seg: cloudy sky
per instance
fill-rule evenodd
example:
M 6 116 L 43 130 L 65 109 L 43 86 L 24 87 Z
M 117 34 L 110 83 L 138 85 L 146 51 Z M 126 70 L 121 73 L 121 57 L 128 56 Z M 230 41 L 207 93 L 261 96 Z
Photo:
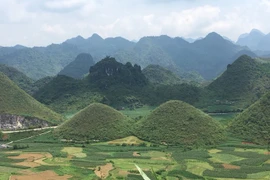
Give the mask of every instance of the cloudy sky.
M 0 0 L 0 46 L 12 46 L 18 44 L 29 46 L 41 46 L 48 45 L 52 43 L 60 43 L 69 38 L 80 35 L 86 38 L 90 37 L 93 33 L 97 33 L 104 38 L 109 37 L 121 36 L 130 40 L 137 40 L 143 36 L 166 34 L 172 37 L 178 36 L 195 38 L 202 37 L 209 33 L 214 31 L 231 39 L 236 41 L 240 34 L 247 32 L 254 28 L 260 29 L 263 33 L 270 33 L 270 27 L 269 19 L 270 15 L 270 0 L 168 0 Z

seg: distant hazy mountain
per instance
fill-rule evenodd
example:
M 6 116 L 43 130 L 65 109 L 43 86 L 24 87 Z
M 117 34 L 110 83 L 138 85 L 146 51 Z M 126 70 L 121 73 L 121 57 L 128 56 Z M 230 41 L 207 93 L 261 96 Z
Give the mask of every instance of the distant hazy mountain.
M 117 61 L 124 63 L 129 62 L 140 65 L 143 68 L 151 64 L 156 64 L 173 71 L 182 77 L 183 72 L 196 72 L 204 78 L 207 79 L 212 79 L 214 78 L 226 69 L 227 64 L 231 63 L 235 59 L 231 58 L 237 53 L 245 48 L 234 44 L 226 40 L 216 33 L 211 33 L 202 39 L 197 40 L 193 43 L 190 43 L 179 37 L 172 38 L 165 35 L 154 37 L 143 37 L 136 43 L 132 42 L 120 37 L 103 39 L 99 35 L 95 34 L 86 39 L 80 36 L 69 39 L 61 44 L 55 44 L 45 47 L 38 47 L 30 48 L 18 46 L 14 47 L 4 47 L 0 48 L 0 62 L 16 68 L 27 75 L 29 77 L 36 80 L 48 76 L 53 76 L 60 72 L 64 67 L 74 60 L 77 55 L 81 53 L 90 53 L 96 63 L 107 56 L 111 56 L 115 57 Z
M 270 49 L 270 33 L 266 35 L 265 35 L 258 44 L 258 46 L 257 46 L 259 50 L 266 51 L 268 51 L 269 53 Z
M 76 56 L 81 52 L 76 46 L 65 43 L 60 44 L 53 44 L 49 46 L 45 47 L 23 48 L 0 48 L 0 63 L 2 63 L 16 68 L 25 74 L 29 77 L 36 80 L 46 76 L 51 76 L 57 74 L 62 68 L 75 59 Z
M 122 62 L 128 62 L 137 63 L 144 67 L 150 64 L 156 64 L 174 71 L 174 72 L 189 71 L 193 71 L 197 72 L 201 75 L 206 79 L 210 79 L 214 78 L 219 74 L 224 71 L 226 67 L 229 63 L 233 62 L 233 56 L 240 51 L 248 48 L 246 48 L 236 45 L 224 39 L 216 33 L 211 33 L 204 38 L 193 43 L 189 43 L 181 38 L 171 38 L 167 36 L 147 37 L 142 38 L 132 49 L 118 51 L 115 55 L 116 59 Z
M 53 76 L 60 72 L 64 67 L 74 60 L 77 55 L 81 53 L 90 53 L 93 57 L 96 62 L 107 56 L 113 54 L 120 49 L 124 49 L 132 47 L 135 43 L 120 37 L 103 39 L 97 34 L 93 34 L 90 38 L 86 39 L 80 36 L 70 39 L 61 44 L 53 44 L 46 47 L 38 47 L 30 48 L 24 47 L 19 45 L 14 47 L 4 47 L 0 48 L 0 63 L 6 64 L 16 68 L 31 78 L 36 80 L 42 78 L 46 76 Z
M 242 34 L 238 39 L 237 44 L 242 46 L 246 46 L 253 50 L 268 51 L 270 51 L 270 34 L 266 35 L 260 31 L 256 29 L 252 29 L 250 33 Z
M 91 55 L 86 53 L 80 53 L 75 59 L 75 60 L 68 64 L 64 69 L 59 72 L 59 75 L 65 75 L 76 79 L 80 79 L 84 77 L 85 74 L 89 73 L 89 71 L 90 67 L 94 65 L 94 63 L 93 59 Z
M 121 49 L 127 49 L 132 47 L 136 44 L 135 43 L 125 39 L 121 37 L 109 38 L 104 39 L 97 34 L 93 34 L 92 36 L 86 39 L 80 36 L 78 36 L 74 38 L 68 39 L 65 43 L 74 45 L 83 52 L 91 54 L 95 62 L 99 61 L 105 57 L 109 55 L 112 55 L 117 51 Z

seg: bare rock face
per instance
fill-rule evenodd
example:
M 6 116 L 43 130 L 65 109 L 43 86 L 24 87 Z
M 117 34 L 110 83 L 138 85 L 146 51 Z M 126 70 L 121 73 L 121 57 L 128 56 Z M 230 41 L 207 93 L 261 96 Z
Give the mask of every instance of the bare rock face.
M 24 129 L 31 128 L 48 127 L 49 125 L 50 124 L 46 121 L 42 120 L 32 117 L 27 117 L 16 115 L 4 114 L 0 114 L 0 130 L 11 130 Z

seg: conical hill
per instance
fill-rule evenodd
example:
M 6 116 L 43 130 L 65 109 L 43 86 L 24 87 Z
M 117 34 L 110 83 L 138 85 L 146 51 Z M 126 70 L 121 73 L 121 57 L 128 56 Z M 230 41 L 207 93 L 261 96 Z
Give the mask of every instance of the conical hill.
M 55 130 L 55 134 L 65 139 L 81 140 L 88 139 L 105 141 L 106 140 L 112 140 L 125 137 L 130 135 L 130 122 L 128 118 L 124 115 L 116 110 L 106 105 L 98 103 L 93 103 L 79 112 L 73 117 Z
M 209 116 L 201 111 L 190 105 L 181 101 L 173 100 L 165 103 L 161 105 L 152 112 L 148 117 L 141 121 L 138 129 L 137 130 L 138 137 L 142 139 L 158 143 L 165 143 L 171 145 L 198 146 L 210 145 L 218 143 L 224 139 L 223 130 L 220 125 Z
M 234 119 L 228 128 L 234 134 L 245 139 L 247 141 L 253 142 L 261 144 L 267 144 L 270 140 L 270 93 L 268 93 L 265 95 L 248 108 L 245 110 Z
M 20 88 L 5 75 L 1 73 L 0 74 L 0 115 L 7 114 L 13 115 L 17 115 L 29 117 L 33 117 L 37 118 L 41 120 L 44 120 L 53 124 L 57 124 L 59 123 L 63 120 L 61 115 L 58 114 L 54 112 L 42 104 L 37 101 Z

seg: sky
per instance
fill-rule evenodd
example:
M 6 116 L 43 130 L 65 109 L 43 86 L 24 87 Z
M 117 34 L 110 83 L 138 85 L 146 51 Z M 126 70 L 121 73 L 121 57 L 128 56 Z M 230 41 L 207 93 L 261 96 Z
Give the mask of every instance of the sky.
M 63 42 L 67 39 L 80 35 L 85 38 L 90 37 L 94 32 L 104 38 L 121 36 L 130 40 L 138 40 L 144 36 L 157 36 L 163 34 L 173 37 L 197 38 L 206 36 L 209 32 L 216 32 L 235 41 L 241 34 L 249 32 L 254 28 L 258 29 L 267 35 L 270 31 L 270 25 L 269 21 L 270 13 L 270 0 L 0 0 L 0 46 L 12 46 L 19 44 L 31 47 L 36 46 L 46 46 L 53 43 L 59 43 Z

